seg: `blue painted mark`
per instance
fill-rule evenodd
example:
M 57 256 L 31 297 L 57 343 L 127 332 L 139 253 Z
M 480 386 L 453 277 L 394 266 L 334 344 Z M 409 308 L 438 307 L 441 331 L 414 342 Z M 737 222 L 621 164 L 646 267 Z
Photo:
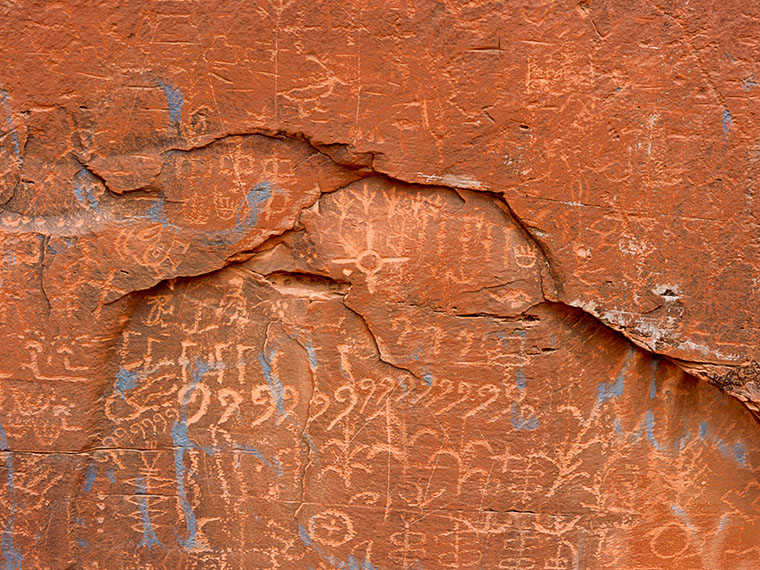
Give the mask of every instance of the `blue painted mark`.
M 84 539 L 80 537 L 77 537 L 77 542 L 80 548 L 85 549 L 89 548 L 89 543 Z
M 178 439 L 176 436 L 176 429 L 172 429 L 172 433 L 175 447 L 174 454 L 176 477 L 177 489 L 180 505 L 184 515 L 186 524 L 186 538 L 178 541 L 183 548 L 190 550 L 194 548 L 196 543 L 197 529 L 197 523 L 194 513 L 187 497 L 184 481 L 184 454 L 187 448 L 182 442 L 187 440 L 185 428 L 184 439 Z M 175 428 L 179 425 L 175 423 Z
M 314 454 L 314 462 L 318 461 L 318 451 L 316 446 L 313 441 L 308 434 L 304 432 L 302 437 L 306 442 L 309 447 Z M 293 424 L 295 425 L 294 421 Z
M 158 82 L 159 85 L 163 91 L 167 99 L 170 115 L 170 122 L 175 126 L 179 126 L 181 122 L 181 113 L 184 100 L 182 91 L 178 87 L 174 87 L 164 82 Z
M 519 405 L 516 403 L 512 403 L 511 410 L 511 421 L 512 425 L 515 429 L 529 431 L 537 429 L 539 427 L 540 423 L 539 419 L 531 415 L 530 417 L 526 418 L 523 417 Z
M 93 193 L 91 175 L 85 168 L 81 168 L 74 176 L 73 180 L 74 184 L 73 191 L 79 203 L 99 212 L 100 206 L 97 199 Z
M 191 372 L 191 382 L 194 388 L 206 373 L 211 369 L 209 365 L 205 362 L 199 358 L 195 358 L 195 372 Z M 189 403 L 189 394 L 186 399 Z
M 750 90 L 750 88 L 758 86 L 758 84 L 754 79 L 754 74 L 749 74 L 751 75 L 747 78 L 741 81 L 742 86 L 746 92 Z
M 268 460 L 262 453 L 250 445 L 244 444 L 237 450 L 254 456 L 280 477 L 284 476 L 284 471 L 281 462 L 274 457 L 273 462 Z
M 76 242 L 76 238 L 69 237 L 63 237 L 63 244 L 57 243 L 55 247 L 53 245 L 50 241 L 47 246 L 46 251 L 54 255 L 58 253 L 69 249 Z M 15 255 L 14 257 L 14 266 L 15 264 Z
M 148 508 L 146 492 L 146 481 L 144 477 L 138 477 L 136 481 L 138 500 L 138 507 L 140 512 L 143 529 L 143 535 L 137 547 L 147 546 L 151 550 L 153 545 L 160 545 L 151 522 Z
M 622 368 L 614 382 L 602 382 L 597 385 L 597 401 L 600 403 L 604 402 L 610 399 L 619 397 L 624 392 L 625 376 L 628 365 L 634 353 L 633 350 L 629 350 L 628 354 L 623 364 Z
M 676 505 L 671 505 L 671 509 L 673 513 L 681 519 L 687 526 L 691 530 L 695 529 L 694 528 L 687 514 L 680 506 Z
M 686 433 L 685 435 L 678 439 L 676 441 L 674 446 L 676 455 L 680 452 L 681 448 L 687 443 L 690 438 L 690 434 Z
M 746 451 L 742 443 L 736 443 L 732 446 L 715 436 L 710 436 L 709 439 L 714 442 L 719 452 L 726 457 L 734 460 L 744 467 L 747 467 Z M 706 421 L 701 421 L 699 429 L 699 435 L 702 440 L 708 439 L 708 426 Z
M 259 213 L 259 209 L 272 195 L 272 185 L 267 181 L 263 181 L 249 190 L 246 196 L 239 205 L 236 220 L 236 231 L 242 231 L 253 227 L 256 225 Z M 247 206 L 247 214 L 243 214 Z
M 175 422 L 172 428 L 172 437 L 175 444 L 183 448 L 189 448 L 194 447 L 187 434 L 188 428 L 185 421 L 179 422 Z
M 303 543 L 307 546 L 312 546 L 313 543 L 307 531 L 303 526 L 299 524 L 298 529 L 299 537 Z
M 402 388 L 403 392 L 403 393 L 407 393 L 408 389 L 407 385 L 403 378 L 399 378 L 399 383 Z
M 623 433 L 622 425 L 619 419 L 615 418 L 613 422 L 615 431 L 619 434 Z
M 97 476 L 98 470 L 97 465 L 92 462 L 88 465 L 85 476 L 85 481 L 83 487 L 83 491 L 87 493 L 91 491 L 93 484 Z
M 719 523 L 718 532 L 722 531 L 723 529 L 726 525 L 728 521 L 729 514 L 728 513 L 724 513 L 721 517 Z
M 719 451 L 723 456 L 731 459 L 735 459 L 734 449 L 719 438 L 712 438 L 716 445 Z
M 307 356 L 310 364 L 312 368 L 317 368 L 318 363 L 315 349 L 311 343 L 306 343 L 305 347 L 307 352 Z
M 179 501 L 185 518 L 186 526 L 186 539 L 177 539 L 180 545 L 187 550 L 191 550 L 196 547 L 197 527 L 196 517 L 188 499 L 184 481 L 185 474 L 184 459 L 185 452 L 195 446 L 188 437 L 187 412 L 187 406 L 198 383 L 209 369 L 208 364 L 196 357 L 195 362 L 195 371 L 191 371 L 191 380 L 190 387 L 180 404 L 180 420 L 174 423 L 171 433 L 174 445 L 175 474 Z
M 300 540 L 308 547 L 313 548 L 316 553 L 324 560 L 334 567 L 343 570 L 379 570 L 375 566 L 370 563 L 366 557 L 360 562 L 353 553 L 349 555 L 346 561 L 341 560 L 327 553 L 323 552 L 321 548 L 315 544 L 304 527 L 298 523 L 298 532 Z
M 425 383 L 429 386 L 431 386 L 434 380 L 433 374 L 429 373 L 424 373 L 423 375 L 423 379 Z
M 724 108 L 722 115 L 722 125 L 724 133 L 728 133 L 730 129 L 733 124 L 733 120 L 732 116 L 727 108 Z
M 579 570 L 580 566 L 581 558 L 583 551 L 585 539 L 585 533 L 583 527 L 580 530 L 580 540 L 578 548 L 575 556 L 573 570 Z
M 6 435 L 3 427 L 0 424 L 0 449 L 5 455 L 9 501 L 8 507 L 10 511 L 3 533 L 3 537 L 0 546 L 5 563 L 5 569 L 16 570 L 20 569 L 23 559 L 14 546 L 13 542 L 15 521 L 18 507 L 16 497 L 14 483 L 14 475 L 12 453 L 8 448 Z
M 650 410 L 646 410 L 644 417 L 644 421 L 647 438 L 650 444 L 658 450 L 661 450 L 660 444 L 656 439 L 654 435 L 654 426 L 655 420 L 654 413 Z
M 115 481 L 115 477 L 114 473 L 112 469 L 110 469 L 106 471 L 106 476 L 111 483 L 114 483 Z
M 145 216 L 154 222 L 159 223 L 164 227 L 170 227 L 173 225 L 169 223 L 164 207 L 164 198 L 162 197 L 154 202 L 146 212 Z
M 519 389 L 525 389 L 527 385 L 527 378 L 525 374 L 522 370 L 518 369 L 515 373 L 516 384 Z
M 649 395 L 650 399 L 655 399 L 657 392 L 657 384 L 656 386 L 657 372 L 659 363 L 659 359 L 654 359 L 652 364 L 653 370 L 652 379 L 650 385 L 650 391 Z
M 268 358 L 264 353 L 263 349 L 259 352 L 258 359 L 277 409 L 278 415 L 277 424 L 284 418 L 292 425 L 298 427 L 296 423 L 287 413 L 284 408 L 284 387 L 281 381 L 273 372 L 271 364 L 271 359 L 276 355 L 276 348 L 270 352 Z M 317 461 L 317 448 L 307 433 L 303 430 L 302 437 L 315 455 L 315 461 Z
M 265 376 L 266 381 L 270 389 L 272 396 L 275 401 L 278 413 L 278 418 L 287 417 L 284 407 L 284 388 L 278 377 L 274 374 L 269 360 L 275 355 L 276 349 L 270 353 L 269 358 L 266 357 L 262 348 L 259 354 L 259 362 Z
M 117 391 L 121 392 L 122 399 L 125 399 L 125 392 L 136 388 L 139 378 L 139 374 L 133 371 L 130 371 L 120 366 L 116 375 L 116 380 L 115 387 Z
M 733 447 L 734 457 L 741 465 L 746 466 L 747 464 L 745 454 L 745 449 L 743 445 L 737 442 Z
M 21 147 L 17 132 L 13 124 L 11 110 L 8 101 L 8 95 L 7 91 L 0 89 L 0 100 L 2 103 L 5 114 L 6 123 L 14 146 L 14 153 L 20 166 L 23 164 L 23 158 L 21 155 Z

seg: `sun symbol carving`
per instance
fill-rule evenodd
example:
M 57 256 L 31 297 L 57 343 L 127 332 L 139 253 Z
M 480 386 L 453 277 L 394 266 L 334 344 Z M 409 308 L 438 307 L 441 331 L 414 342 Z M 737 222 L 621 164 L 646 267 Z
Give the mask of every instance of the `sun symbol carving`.
M 370 232 L 367 237 L 367 245 L 366 249 L 362 250 L 348 246 L 346 248 L 350 257 L 334 258 L 332 262 L 338 264 L 352 264 L 365 276 L 368 289 L 370 293 L 374 293 L 377 282 L 378 274 L 385 265 L 395 263 L 401 263 L 409 261 L 409 257 L 387 257 L 380 254 L 374 249 L 372 235 Z

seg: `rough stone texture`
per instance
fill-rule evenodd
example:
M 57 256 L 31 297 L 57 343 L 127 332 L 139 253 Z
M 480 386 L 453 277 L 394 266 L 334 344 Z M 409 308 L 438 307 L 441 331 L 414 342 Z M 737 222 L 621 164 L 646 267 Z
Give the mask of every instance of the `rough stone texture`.
M 760 440 L 754 414 L 760 404 L 757 172 L 760 8 L 747 2 L 435 2 L 430 0 L 66 3 L 0 2 L 4 57 L 0 58 L 0 498 L 0 564 L 3 568 L 436 569 L 750 569 L 760 567 Z

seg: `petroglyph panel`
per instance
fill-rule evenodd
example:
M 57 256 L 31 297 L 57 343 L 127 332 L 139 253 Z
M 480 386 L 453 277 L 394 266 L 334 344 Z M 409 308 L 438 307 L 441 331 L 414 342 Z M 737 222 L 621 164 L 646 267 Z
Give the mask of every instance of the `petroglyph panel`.
M 760 13 L 746 2 L 683 3 L 369 1 L 153 2 L 85 5 L 0 1 L 4 54 L 0 61 L 0 568 L 341 570 L 526 569 L 747 569 L 760 567 L 760 476 L 757 239 L 757 42 Z
M 494 198 L 430 187 L 416 187 L 369 178 L 323 197 L 301 217 L 300 229 L 268 243 L 248 260 L 204 277 L 171 280 L 143 294 L 116 339 L 108 379 L 84 423 L 97 432 L 98 449 L 74 457 L 58 475 L 71 503 L 62 538 L 70 558 L 90 567 L 105 567 L 117 559 L 121 566 L 279 568 L 568 568 L 736 567 L 755 561 L 755 552 L 741 547 L 755 529 L 758 455 L 754 421 L 741 404 L 636 347 L 579 311 L 542 300 L 538 254 Z M 447 255 L 480 261 L 469 274 L 435 269 Z M 458 235 L 481 231 L 493 245 L 491 251 L 474 251 Z M 36 542 L 22 524 L 14 521 L 14 547 L 27 553 Z M 527 301 L 517 307 L 492 291 L 522 291 Z M 13 500 L 25 502 L 42 493 L 23 484 Z M 430 238 L 443 244 L 439 250 L 429 247 Z M 44 549 L 31 559 L 43 563 Z

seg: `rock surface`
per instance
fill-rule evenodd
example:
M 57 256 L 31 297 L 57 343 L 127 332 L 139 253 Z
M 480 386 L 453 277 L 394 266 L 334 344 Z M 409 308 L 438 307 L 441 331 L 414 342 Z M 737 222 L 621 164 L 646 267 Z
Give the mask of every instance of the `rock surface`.
M 743 2 L 496 2 L 372 1 L 345 3 L 272 0 L 259 2 L 7 3 L 0 5 L 5 57 L 0 58 L 0 433 L 0 564 L 3 568 L 436 569 L 747 569 L 760 567 L 760 438 L 754 414 L 760 404 L 757 168 L 760 84 L 754 79 L 760 9 Z

